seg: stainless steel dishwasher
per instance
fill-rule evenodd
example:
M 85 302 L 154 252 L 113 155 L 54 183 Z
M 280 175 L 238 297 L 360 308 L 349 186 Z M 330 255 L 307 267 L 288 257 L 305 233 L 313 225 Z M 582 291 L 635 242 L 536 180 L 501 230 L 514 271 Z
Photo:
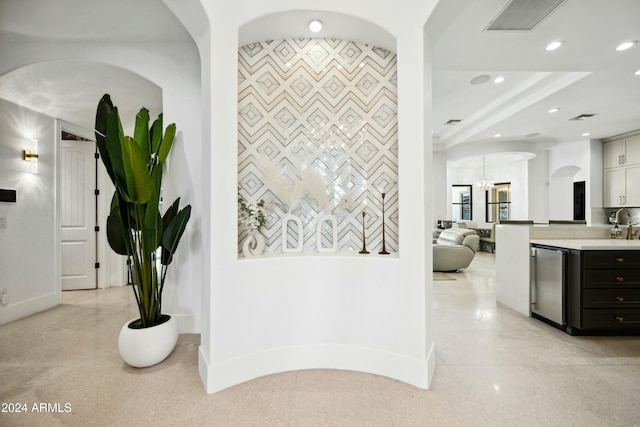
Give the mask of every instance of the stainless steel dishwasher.
M 532 246 L 531 251 L 531 278 L 530 282 L 531 296 L 531 308 L 532 316 L 562 329 L 566 326 L 565 312 L 566 273 L 567 250 L 557 248 L 540 246 Z

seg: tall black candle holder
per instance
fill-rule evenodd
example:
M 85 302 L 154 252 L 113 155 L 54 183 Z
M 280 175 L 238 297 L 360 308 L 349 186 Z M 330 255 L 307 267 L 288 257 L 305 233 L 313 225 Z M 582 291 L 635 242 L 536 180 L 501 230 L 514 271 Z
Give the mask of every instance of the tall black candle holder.
M 363 254 L 367 254 L 371 253 L 366 249 L 366 245 L 365 226 L 365 213 L 363 210 L 362 215 L 362 239 L 363 243 L 362 250 L 358 253 Z
M 382 248 L 379 252 L 379 254 L 391 254 L 386 250 L 385 237 L 385 198 L 386 194 L 384 191 L 382 194 Z

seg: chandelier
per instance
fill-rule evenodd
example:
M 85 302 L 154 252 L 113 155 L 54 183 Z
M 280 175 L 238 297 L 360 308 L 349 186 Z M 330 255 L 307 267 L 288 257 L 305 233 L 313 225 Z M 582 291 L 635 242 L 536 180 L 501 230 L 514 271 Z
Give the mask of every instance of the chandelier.
M 483 168 L 482 179 L 476 182 L 475 184 L 476 188 L 481 189 L 479 190 L 487 191 L 493 188 L 494 184 L 493 180 L 486 179 L 485 168 L 485 156 L 482 157 L 483 161 Z

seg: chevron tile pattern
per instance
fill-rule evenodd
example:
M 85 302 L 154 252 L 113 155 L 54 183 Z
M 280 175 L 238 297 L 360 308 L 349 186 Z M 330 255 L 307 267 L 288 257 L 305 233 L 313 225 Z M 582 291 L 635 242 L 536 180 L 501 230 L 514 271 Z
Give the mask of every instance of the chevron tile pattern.
M 267 252 L 282 252 L 282 219 L 287 212 L 286 202 L 278 199 L 269 184 L 263 165 L 266 161 L 281 171 L 283 181 L 291 187 L 307 168 L 319 173 L 325 183 L 331 209 L 338 219 L 338 251 L 359 250 L 362 246 L 362 211 L 367 212 L 365 220 L 367 247 L 372 254 L 382 248 L 382 191 L 386 192 L 385 207 L 386 249 L 396 253 L 398 246 L 398 199 L 397 78 L 396 55 L 388 50 L 336 39 L 287 39 L 262 42 L 244 46 L 239 49 L 238 160 L 238 182 L 240 195 L 250 202 L 265 199 L 270 209 L 266 225 L 261 231 L 267 239 Z M 317 252 L 316 228 L 319 218 L 326 214 L 314 199 L 306 196 L 292 213 L 301 218 L 303 224 L 304 252 Z M 331 247 L 333 237 L 327 222 L 321 231 L 322 247 Z M 290 227 L 287 236 L 287 247 L 296 246 L 297 231 Z M 239 225 L 238 253 L 247 232 Z

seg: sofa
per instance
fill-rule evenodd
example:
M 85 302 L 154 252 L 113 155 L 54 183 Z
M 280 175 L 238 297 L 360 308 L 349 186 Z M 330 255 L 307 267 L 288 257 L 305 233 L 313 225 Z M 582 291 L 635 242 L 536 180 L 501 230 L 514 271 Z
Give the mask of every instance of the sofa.
M 473 259 L 479 247 L 480 238 L 474 230 L 466 229 L 453 229 L 447 229 L 442 231 L 433 246 L 433 271 L 456 271 L 468 267 Z
M 461 220 L 454 223 L 453 224 L 453 228 L 461 228 L 466 229 L 464 228 L 473 229 L 478 228 L 477 222 L 476 221 L 468 220 Z

